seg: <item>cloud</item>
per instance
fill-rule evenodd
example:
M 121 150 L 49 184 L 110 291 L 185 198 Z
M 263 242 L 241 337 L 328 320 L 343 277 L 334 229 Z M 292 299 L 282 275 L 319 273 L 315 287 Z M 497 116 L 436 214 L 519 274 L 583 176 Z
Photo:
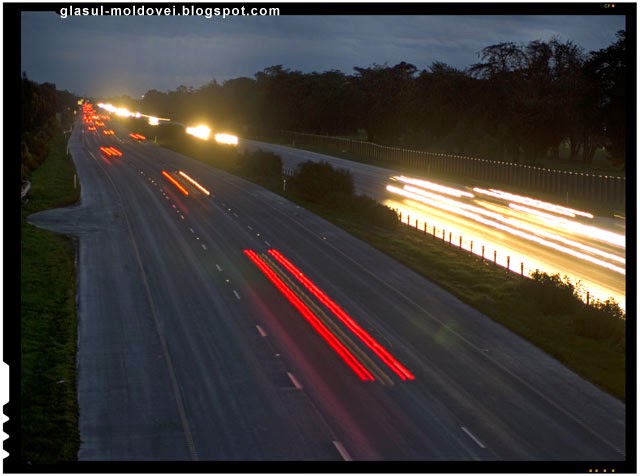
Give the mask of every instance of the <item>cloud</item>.
M 103 94 L 122 88 L 118 94 L 140 95 L 150 89 L 170 90 L 181 84 L 198 87 L 216 78 L 219 82 L 236 77 L 253 75 L 269 66 L 281 64 L 286 68 L 306 72 L 320 72 L 337 69 L 351 75 L 355 66 L 366 67 L 376 64 L 396 64 L 404 60 L 423 70 L 438 60 L 461 70 L 479 61 L 478 54 L 484 47 L 501 42 L 527 43 L 537 39 L 548 40 L 556 35 L 562 40 L 570 40 L 588 51 L 604 48 L 615 41 L 615 32 L 624 28 L 624 16 L 576 15 L 572 16 L 474 15 L 315 15 L 266 17 L 201 18 L 186 17 L 77 17 L 62 19 L 55 13 L 24 12 L 22 16 L 22 68 L 36 81 L 50 81 L 65 89 Z

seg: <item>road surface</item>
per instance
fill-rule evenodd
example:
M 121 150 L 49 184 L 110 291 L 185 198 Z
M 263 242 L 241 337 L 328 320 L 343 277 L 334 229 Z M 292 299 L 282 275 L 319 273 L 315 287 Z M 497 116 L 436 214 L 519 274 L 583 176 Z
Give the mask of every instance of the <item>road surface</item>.
M 78 237 L 78 298 L 79 314 L 78 387 L 81 461 L 314 461 L 335 460 L 451 462 L 496 461 L 520 462 L 555 461 L 605 462 L 625 460 L 625 404 L 598 389 L 538 349 L 403 266 L 313 214 L 253 184 L 146 141 L 132 140 L 120 126 L 111 137 L 77 126 L 70 139 L 70 148 L 82 188 L 79 206 L 34 214 L 29 222 Z M 377 346 L 371 346 L 338 318 L 338 306 Z M 360 375 L 336 349 L 340 347 L 362 367 Z M 380 358 L 381 348 L 407 373 L 403 373 Z M 330 334 L 326 337 L 310 323 L 315 317 Z M 99 147 L 115 147 L 122 156 L 105 153 Z M 294 273 L 278 257 L 297 267 Z M 178 172 L 196 181 L 209 195 Z
M 485 184 L 451 184 L 425 177 L 417 177 L 473 195 L 472 199 L 462 199 L 437 192 L 438 201 L 424 195 L 424 189 L 407 193 L 399 188 L 407 184 L 391 181 L 391 177 L 404 174 L 392 170 L 280 145 L 242 139 L 239 146 L 242 151 L 266 150 L 281 155 L 285 169 L 293 170 L 304 161 L 325 161 L 337 168 L 343 168 L 351 172 L 357 192 L 374 198 L 400 213 L 402 221 L 432 234 L 441 238 L 444 230 L 444 239 L 495 262 L 516 272 L 528 275 L 536 270 L 568 277 L 574 283 L 581 283 L 584 298 L 590 292 L 590 299 L 606 300 L 612 298 L 624 309 L 626 305 L 626 245 L 624 220 L 613 216 L 573 217 L 555 214 L 523 204 L 512 203 L 512 197 L 500 199 L 487 194 L 489 187 Z M 389 185 L 394 186 L 394 193 L 389 190 Z M 427 190 L 432 197 L 435 191 Z

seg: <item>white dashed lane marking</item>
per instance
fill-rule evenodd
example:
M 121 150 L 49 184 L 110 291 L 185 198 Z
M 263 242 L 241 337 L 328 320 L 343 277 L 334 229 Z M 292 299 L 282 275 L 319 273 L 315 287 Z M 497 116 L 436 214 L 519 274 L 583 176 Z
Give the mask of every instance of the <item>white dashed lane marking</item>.
M 485 447 L 469 430 L 464 427 L 461 427 L 462 430 L 479 446 L 484 449 L 485 449 Z

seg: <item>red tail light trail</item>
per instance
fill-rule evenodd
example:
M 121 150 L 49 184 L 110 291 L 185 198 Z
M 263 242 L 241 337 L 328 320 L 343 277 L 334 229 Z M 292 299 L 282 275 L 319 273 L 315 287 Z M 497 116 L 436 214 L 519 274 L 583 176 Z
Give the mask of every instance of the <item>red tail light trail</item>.
M 283 282 L 255 252 L 251 250 L 243 250 L 248 257 L 263 273 L 302 315 L 311 325 L 325 340 L 343 360 L 358 376 L 362 381 L 373 381 L 374 377 L 362 364 L 326 327 L 287 285 Z
M 189 195 L 188 191 L 181 185 L 167 172 L 163 170 L 162 174 L 181 191 L 185 196 Z
M 274 249 L 270 249 L 268 253 L 272 256 L 300 282 L 321 302 L 350 330 L 356 335 L 392 370 L 403 380 L 412 380 L 416 377 L 408 370 L 360 326 L 342 309 L 296 267 L 278 251 Z

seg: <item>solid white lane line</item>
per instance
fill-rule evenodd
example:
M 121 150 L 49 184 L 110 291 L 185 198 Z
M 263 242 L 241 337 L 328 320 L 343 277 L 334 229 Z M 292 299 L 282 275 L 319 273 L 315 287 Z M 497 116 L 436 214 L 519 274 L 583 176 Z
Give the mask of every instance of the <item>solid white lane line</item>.
M 253 231 L 253 228 L 249 225 L 246 227 L 251 231 Z
M 205 250 L 207 249 L 205 245 L 203 244 L 201 244 L 201 245 L 204 251 Z
M 218 271 L 221 272 L 222 270 L 222 268 L 217 264 L 215 265 Z
M 303 388 L 302 386 L 294 376 L 289 372 L 287 372 L 287 374 L 289 377 L 294 386 L 298 389 L 302 389 Z
M 270 243 L 268 241 L 264 241 L 265 244 L 269 247 L 271 247 Z
M 267 336 L 266 332 L 262 329 L 260 325 L 256 325 L 256 327 L 258 331 L 262 337 L 266 337 Z
M 464 427 L 461 427 L 462 430 L 479 446 L 484 449 L 486 448 L 471 432 Z
M 191 228 L 189 228 L 191 233 L 195 233 L 193 229 Z
M 237 299 L 239 300 L 241 299 L 239 293 L 235 290 L 233 290 L 233 292 Z
M 343 446 L 341 442 L 337 441 L 332 441 L 332 442 L 343 459 L 343 460 L 348 461 L 353 461 L 353 459 Z

